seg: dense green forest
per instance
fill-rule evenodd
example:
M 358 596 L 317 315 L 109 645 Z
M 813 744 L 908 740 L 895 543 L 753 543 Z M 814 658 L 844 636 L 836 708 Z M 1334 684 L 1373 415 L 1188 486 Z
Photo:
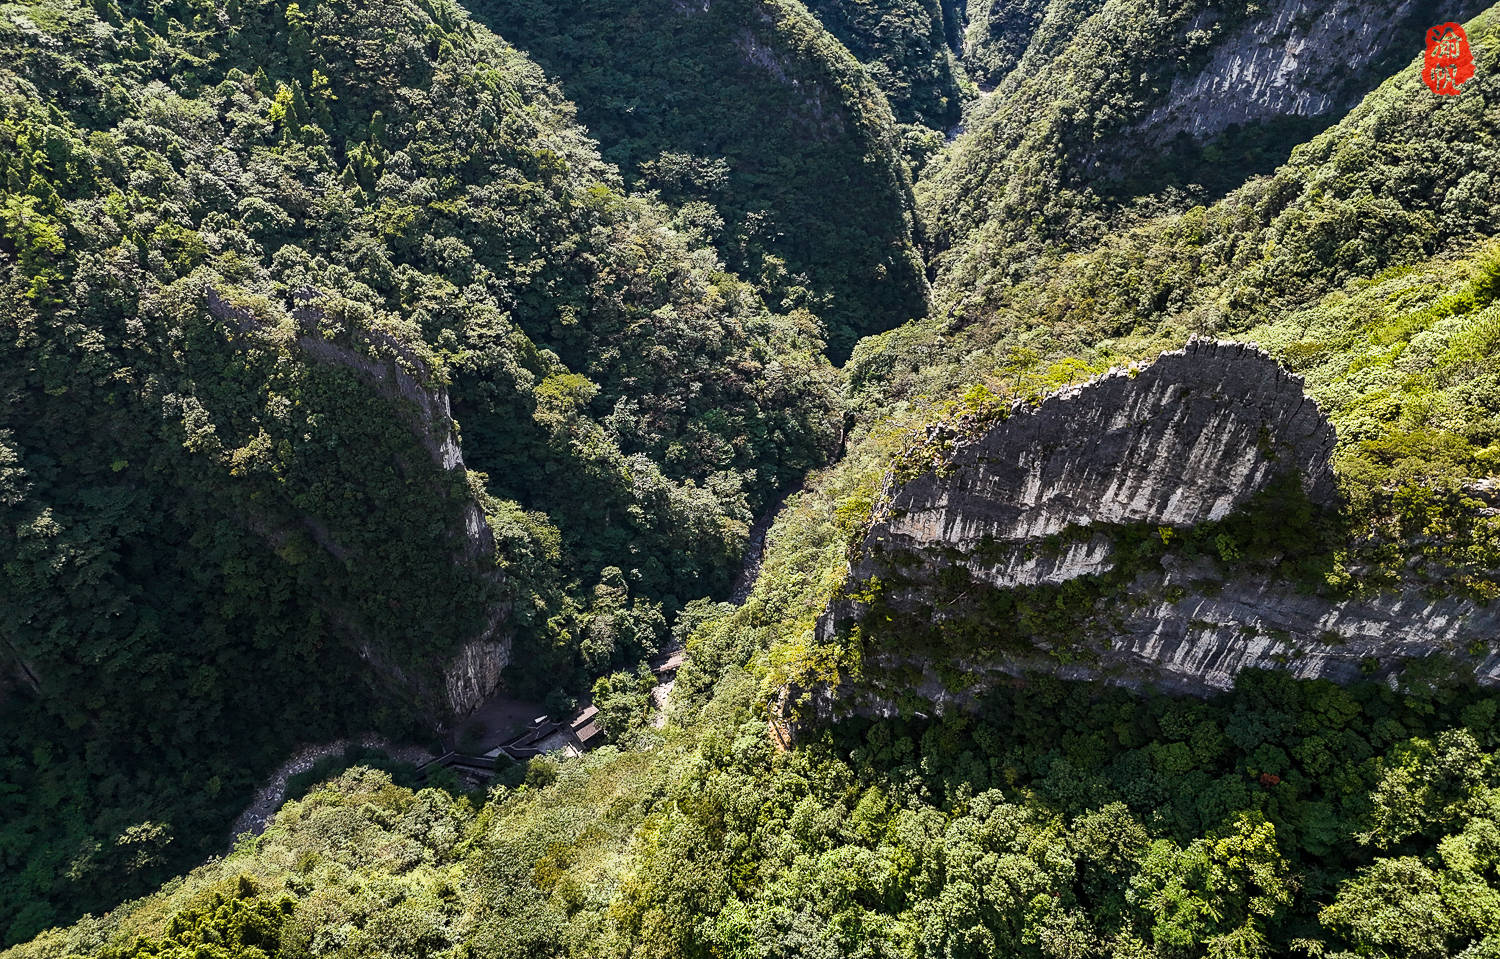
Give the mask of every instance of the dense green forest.
M 0 804 L 0 942 L 9 957 L 560 956 L 1490 957 L 1500 955 L 1500 697 L 1434 657 L 1391 681 L 1342 687 L 1256 672 L 1208 701 L 1025 675 L 962 716 L 903 701 L 898 715 L 824 723 L 801 693 L 857 673 L 870 653 L 919 643 L 915 627 L 828 638 L 817 631 L 890 467 L 934 421 L 972 419 L 1205 334 L 1255 341 L 1297 374 L 1337 429 L 1338 508 L 1301 527 L 1227 526 L 1222 576 L 1256 562 L 1323 596 L 1377 595 L 1397 585 L 1486 603 L 1500 598 L 1500 260 L 1498 14 L 1468 22 L 1477 70 L 1460 97 L 1434 97 L 1420 80 L 1420 22 L 1405 53 L 1375 63 L 1364 100 L 1344 118 L 1293 116 L 1165 153 L 1161 168 L 1129 165 L 1129 131 L 1179 71 L 1202 68 L 1215 37 L 1267 14 L 1258 4 L 1212 4 L 1220 33 L 1187 43 L 1208 3 L 748 0 L 557 3 L 439 0 L 14 0 L 0 7 Z M 512 765 L 477 792 L 359 766 L 319 785 L 309 772 L 269 829 L 226 850 L 228 823 L 292 746 L 370 730 L 427 743 L 445 716 L 441 672 L 467 642 L 509 641 L 508 691 L 561 703 L 591 691 L 611 745 L 581 757 Z M 689 645 L 663 728 L 652 724 L 646 659 L 675 636 Z M 754 519 L 788 492 L 748 599 L 726 600 Z M 1067 625 L 1101 594 L 1060 590 L 1038 618 Z
M 772 313 L 672 210 L 628 193 L 533 65 L 450 5 L 412 3 L 48 4 L 9 4 L 0 25 L 0 176 L 3 180 L 3 392 L 4 586 L 5 692 L 0 897 L 12 939 L 77 909 L 101 907 L 213 849 L 252 781 L 294 742 L 376 726 L 409 735 L 441 708 L 431 681 L 458 646 L 500 618 L 514 634 L 515 686 L 535 694 L 586 687 L 589 676 L 653 652 L 666 637 L 664 619 L 691 598 L 726 589 L 755 512 L 834 448 L 837 421 L 820 320 L 802 309 Z M 451 462 L 448 397 L 466 458 Z M 488 529 L 465 531 L 466 510 L 481 510 Z
M 795 0 L 722 0 L 700 5 L 684 0 L 569 0 L 479 0 L 469 5 L 475 16 L 533 55 L 561 84 L 608 160 L 618 164 L 632 187 L 656 192 L 704 232 L 730 267 L 758 287 L 774 307 L 809 309 L 824 321 L 831 355 L 842 359 L 858 337 L 925 314 L 927 285 L 915 245 L 910 179 L 891 108 L 870 76 Z M 943 83 L 936 67 L 927 68 L 935 77 L 918 84 Z M 892 37 L 881 49 L 907 49 Z M 935 49 L 927 56 L 946 63 Z M 937 90 L 923 99 L 942 100 Z
M 829 955 L 987 957 L 1346 955 L 1489 956 L 1496 947 L 1496 696 L 1427 686 L 1341 688 L 1262 675 L 1213 702 L 1075 690 L 1041 680 L 989 702 L 980 719 L 856 721 L 783 753 L 767 739 L 751 675 L 729 671 L 692 743 L 677 735 L 628 753 L 609 747 L 560 767 L 537 760 L 521 782 L 476 799 L 395 787 L 383 772 L 351 772 L 285 808 L 271 830 L 147 900 L 12 950 L 13 957 L 226 955 L 527 956 Z
M 807 6 L 820 20 L 860 61 L 871 67 L 871 75 L 888 100 L 899 123 L 919 125 L 944 132 L 960 120 L 965 75 L 956 60 L 948 34 L 947 10 L 936 0 L 888 0 L 884 2 L 862 2 L 858 0 L 814 0 Z
M 1153 138 L 1147 120 L 1170 96 L 1177 76 L 1206 68 L 1219 48 L 1249 23 L 1271 33 L 1268 6 L 1246 2 L 1132 0 L 1125 3 L 1031 2 L 978 5 L 971 12 L 969 41 L 996 63 L 995 89 L 970 116 L 972 132 L 938 157 L 919 189 L 922 225 L 940 274 L 955 269 L 954 283 L 967 287 L 1001 285 L 1036 276 L 1049 257 L 1094 247 L 1106 235 L 1222 195 L 1256 174 L 1269 173 L 1288 160 L 1291 149 L 1340 117 L 1336 114 L 1286 114 L 1240 128 L 1237 124 L 1205 139 L 1177 136 L 1163 143 Z M 1370 89 L 1410 60 L 1411 46 L 1378 51 L 1352 68 L 1316 74 L 1316 92 L 1335 102 Z M 1376 18 L 1396 17 L 1398 36 L 1415 34 L 1459 11 L 1439 4 L 1414 4 Z M 1463 140 L 1451 140 L 1435 129 L 1422 135 L 1438 149 L 1464 150 Z M 1287 28 L 1283 9 L 1274 23 L 1284 36 Z M 1322 13 L 1308 11 L 1294 22 L 1309 23 Z M 1424 102 L 1416 108 L 1425 113 L 1438 105 Z M 1357 7 L 1348 16 L 1371 16 Z

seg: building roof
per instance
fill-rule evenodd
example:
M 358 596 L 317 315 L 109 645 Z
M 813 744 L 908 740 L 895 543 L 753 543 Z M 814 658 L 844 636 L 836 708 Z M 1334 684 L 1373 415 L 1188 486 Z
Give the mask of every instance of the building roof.
M 594 722 L 590 722 L 580 728 L 575 728 L 575 735 L 581 744 L 587 745 L 593 740 L 602 736 L 602 730 Z

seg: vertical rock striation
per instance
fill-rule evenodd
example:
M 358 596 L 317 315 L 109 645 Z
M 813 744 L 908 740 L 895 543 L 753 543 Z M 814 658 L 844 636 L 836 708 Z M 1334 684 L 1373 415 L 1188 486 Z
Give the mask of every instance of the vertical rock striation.
M 1231 29 L 1220 28 L 1221 11 L 1208 7 L 1192 23 L 1188 34 L 1215 37 L 1208 61 L 1200 70 L 1175 73 L 1168 94 L 1139 124 L 1135 133 L 1161 143 L 1181 132 L 1204 140 L 1234 125 L 1248 125 L 1282 117 L 1315 117 L 1341 115 L 1355 105 L 1379 77 L 1422 53 L 1425 28 L 1432 22 L 1473 17 L 1488 5 L 1478 0 L 1464 0 L 1445 7 L 1413 0 L 1383 6 L 1349 0 L 1273 0 Z
M 1336 494 L 1330 462 L 1335 432 L 1295 378 L 1253 345 L 1195 340 L 1142 369 L 1118 370 L 1025 407 L 980 434 L 943 441 L 935 429 L 921 450 L 925 471 L 902 482 L 890 478 L 851 566 L 849 596 L 830 605 L 819 626 L 824 640 L 861 626 L 863 676 L 819 697 L 823 711 L 891 711 L 901 699 L 943 706 L 971 702 L 1002 677 L 1034 672 L 1200 694 L 1228 688 L 1246 668 L 1285 669 L 1301 677 L 1345 681 L 1399 669 L 1405 660 L 1443 653 L 1468 662 L 1482 682 L 1500 682 L 1500 656 L 1489 645 L 1500 630 L 1500 611 L 1458 597 L 1432 598 L 1413 588 L 1337 600 L 1301 592 L 1274 571 L 1243 569 L 1231 575 L 1212 558 L 1171 553 L 1145 563 L 1117 545 L 1127 529 L 1189 528 L 1269 509 L 1258 522 L 1276 522 L 1281 481 L 1297 480 L 1313 509 L 1332 507 Z M 1035 611 L 1054 612 L 1068 604 L 1066 623 L 1037 626 Z M 1097 588 L 1038 594 L 1078 579 Z
M 424 358 L 399 338 L 371 325 L 329 334 L 317 291 L 304 288 L 293 294 L 294 341 L 298 349 L 313 360 L 353 371 L 390 404 L 392 412 L 404 423 L 429 457 L 438 477 L 467 471 L 451 413 L 449 394 Z M 509 605 L 498 601 L 487 609 L 483 626 L 476 635 L 455 638 L 459 649 L 443 662 L 401 665 L 363 634 L 353 617 L 335 609 L 332 618 L 349 634 L 360 657 L 386 679 L 428 705 L 429 709 L 462 715 L 472 711 L 498 687 L 510 654 Z M 481 504 L 471 496 L 459 502 L 460 514 L 452 520 L 453 567 L 469 570 L 494 583 L 502 576 L 494 562 L 496 545 Z M 237 307 L 212 288 L 204 290 L 208 313 L 247 334 L 263 325 L 250 310 Z M 342 563 L 361 558 L 342 545 L 319 516 L 304 514 L 295 518 L 316 544 Z M 267 514 L 243 517 L 248 528 L 277 546 L 287 540 L 287 530 Z M 435 507 L 448 497 L 435 477 L 432 490 Z
M 1301 388 L 1301 381 L 1255 347 L 1237 343 L 1194 340 L 1183 350 L 1165 354 L 1146 369 L 1116 370 L 1090 382 L 1055 393 L 1035 408 L 1016 406 L 1007 420 L 977 438 L 958 440 L 939 466 L 887 492 L 870 528 L 855 578 L 883 575 L 888 554 L 921 554 L 927 566 L 956 561 L 997 587 L 1062 581 L 1109 567 L 1109 544 L 1096 537 L 1073 543 L 1047 558 L 1033 548 L 1037 540 L 1081 528 L 1141 522 L 1182 527 L 1223 518 L 1283 473 L 1301 476 L 1313 501 L 1327 503 L 1335 492 L 1329 462 L 1335 439 L 1333 429 Z

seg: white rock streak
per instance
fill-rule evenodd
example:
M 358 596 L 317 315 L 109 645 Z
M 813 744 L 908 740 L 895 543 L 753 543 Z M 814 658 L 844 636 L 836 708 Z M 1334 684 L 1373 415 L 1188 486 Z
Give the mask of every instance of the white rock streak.
M 1010 417 L 976 437 L 954 439 L 938 468 L 898 486 L 888 483 L 850 579 L 881 579 L 893 605 L 941 618 L 959 615 L 986 588 L 1006 589 L 1062 582 L 1115 568 L 1107 526 L 1130 523 L 1183 527 L 1224 518 L 1286 471 L 1298 477 L 1314 504 L 1333 501 L 1333 430 L 1295 378 L 1253 345 L 1196 340 L 1136 372 L 1116 371 L 1048 398 L 1035 408 L 1017 406 Z M 1500 683 L 1500 653 L 1490 649 L 1500 632 L 1500 603 L 1485 608 L 1462 598 L 1428 599 L 1416 587 L 1342 601 L 1301 594 L 1281 578 L 1242 572 L 1228 578 L 1211 560 L 1186 561 L 1171 554 L 1138 574 L 1108 610 L 1080 610 L 1078 629 L 1060 656 L 1039 636 L 1033 654 L 1011 653 L 999 659 L 945 664 L 970 673 L 975 681 L 961 691 L 945 688 L 931 662 L 904 662 L 894 641 L 866 651 L 875 661 L 921 667 L 925 678 L 912 690 L 936 705 L 971 700 L 999 676 L 1043 669 L 1062 676 L 1201 693 L 1228 688 L 1244 668 L 1270 668 L 1341 681 L 1397 670 L 1405 660 L 1443 653 L 1470 662 L 1482 682 Z M 938 603 L 933 591 L 941 573 L 956 564 L 975 584 L 956 599 Z M 823 637 L 862 614 L 858 603 L 838 602 L 828 610 L 819 626 Z M 855 696 L 864 712 L 894 709 L 889 690 L 867 689 Z M 1061 542 L 1040 539 L 1067 531 Z

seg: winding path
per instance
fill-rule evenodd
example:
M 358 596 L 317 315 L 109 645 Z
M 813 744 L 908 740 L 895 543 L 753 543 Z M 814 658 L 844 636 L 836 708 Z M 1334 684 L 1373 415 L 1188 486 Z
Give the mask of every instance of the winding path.
M 349 748 L 356 746 L 383 750 L 394 759 L 419 765 L 434 758 L 428 750 L 415 746 L 393 746 L 388 740 L 371 735 L 306 746 L 295 753 L 275 771 L 262 787 L 258 789 L 252 802 L 236 819 L 231 830 L 231 844 L 246 832 L 257 835 L 263 832 L 285 800 L 289 780 L 294 776 L 310 769 L 323 759 L 341 755 Z

